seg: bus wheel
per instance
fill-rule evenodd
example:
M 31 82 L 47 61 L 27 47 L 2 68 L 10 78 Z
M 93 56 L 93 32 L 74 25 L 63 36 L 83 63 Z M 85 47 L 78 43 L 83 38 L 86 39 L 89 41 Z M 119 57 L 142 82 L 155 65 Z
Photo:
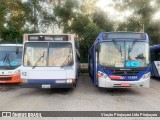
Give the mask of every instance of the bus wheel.
M 78 78 L 76 78 L 73 84 L 73 88 L 76 88 L 77 84 Z
M 73 85 L 73 88 L 76 88 L 77 84 L 75 82 Z

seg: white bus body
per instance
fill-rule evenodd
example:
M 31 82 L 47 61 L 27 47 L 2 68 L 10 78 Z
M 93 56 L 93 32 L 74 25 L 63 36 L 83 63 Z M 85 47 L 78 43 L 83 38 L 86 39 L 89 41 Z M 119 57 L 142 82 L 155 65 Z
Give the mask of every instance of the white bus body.
M 21 70 L 22 86 L 22 87 L 43 88 L 72 88 L 76 86 L 76 84 L 78 77 L 79 68 L 79 64 L 77 56 L 78 52 L 76 48 L 75 40 L 74 39 L 74 35 L 70 34 L 25 34 L 24 37 L 24 47 L 23 62 Z

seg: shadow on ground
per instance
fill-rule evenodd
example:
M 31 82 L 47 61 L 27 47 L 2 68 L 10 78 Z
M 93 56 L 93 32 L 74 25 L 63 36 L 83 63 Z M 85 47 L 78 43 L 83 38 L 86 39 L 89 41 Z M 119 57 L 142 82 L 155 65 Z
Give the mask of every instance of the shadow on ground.
M 15 90 L 20 88 L 20 86 L 21 85 L 17 84 L 13 83 L 15 84 L 0 84 L 0 92 L 11 91 L 11 90 Z

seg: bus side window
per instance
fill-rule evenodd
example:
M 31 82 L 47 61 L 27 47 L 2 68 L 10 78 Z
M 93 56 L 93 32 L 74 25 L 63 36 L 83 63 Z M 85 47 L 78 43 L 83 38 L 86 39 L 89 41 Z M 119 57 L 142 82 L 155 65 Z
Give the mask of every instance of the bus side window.
M 155 60 L 155 51 L 156 50 L 152 49 L 150 55 L 150 60 L 153 61 Z
M 155 49 L 154 55 L 152 55 L 154 59 L 152 60 L 156 61 L 159 61 L 160 59 L 160 50 L 159 49 Z

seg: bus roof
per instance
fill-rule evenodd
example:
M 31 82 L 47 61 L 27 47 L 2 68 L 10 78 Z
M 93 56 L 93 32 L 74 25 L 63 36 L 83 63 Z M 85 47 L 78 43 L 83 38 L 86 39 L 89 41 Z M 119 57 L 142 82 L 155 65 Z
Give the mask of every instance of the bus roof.
M 19 46 L 20 47 L 24 45 L 22 44 L 0 44 L 0 46 Z

